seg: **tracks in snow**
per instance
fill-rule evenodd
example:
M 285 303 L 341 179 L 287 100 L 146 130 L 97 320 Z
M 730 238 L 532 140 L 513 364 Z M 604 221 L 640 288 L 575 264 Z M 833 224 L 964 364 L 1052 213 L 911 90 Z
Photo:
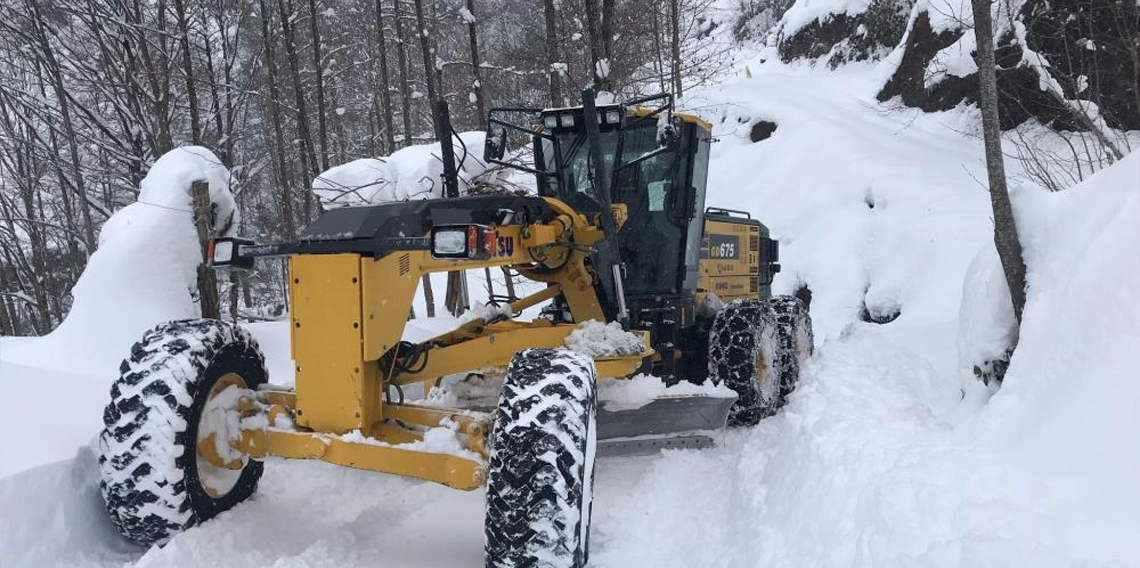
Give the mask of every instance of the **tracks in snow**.
M 891 508 L 913 512 L 904 490 L 893 492 L 883 484 L 929 452 L 921 445 L 947 434 L 948 428 L 922 400 L 939 395 L 957 398 L 957 392 L 923 392 L 919 386 L 938 384 L 924 360 L 869 331 L 861 331 L 822 346 L 785 410 L 755 428 L 729 432 L 722 447 L 703 451 L 678 451 L 655 457 L 602 460 L 598 463 L 591 566 L 608 567 L 644 565 L 729 567 L 761 565 L 811 565 L 813 559 L 860 558 L 860 543 L 891 522 Z M 214 566 L 313 565 L 370 566 L 382 558 L 387 566 L 480 566 L 482 562 L 482 492 L 462 493 L 431 484 L 318 464 L 275 460 L 267 465 L 259 494 L 249 503 L 175 539 L 166 548 L 151 550 L 138 566 Z

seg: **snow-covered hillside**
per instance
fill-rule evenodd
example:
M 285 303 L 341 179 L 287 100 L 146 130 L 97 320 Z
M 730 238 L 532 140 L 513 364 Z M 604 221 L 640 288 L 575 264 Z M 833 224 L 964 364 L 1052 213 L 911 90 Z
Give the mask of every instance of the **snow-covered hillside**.
M 1133 292 L 1140 287 L 1140 155 L 1133 155 L 1067 192 L 1049 195 L 1030 185 L 1014 188 L 1030 271 L 1030 288 L 1020 343 L 1001 391 L 985 389 L 958 362 L 960 322 L 1001 323 L 990 303 L 974 301 L 987 283 L 985 256 L 992 230 L 975 115 L 968 107 L 936 115 L 897 110 L 874 100 L 887 75 L 875 65 L 852 65 L 835 72 L 784 66 L 769 60 L 747 62 L 753 75 L 690 94 L 684 101 L 715 124 L 709 204 L 747 210 L 767 224 L 781 241 L 780 292 L 810 287 L 818 350 L 784 411 L 754 428 L 730 431 L 719 448 L 598 462 L 591 564 L 599 567 L 904 566 L 1132 566 L 1140 560 L 1140 448 L 1133 439 L 1140 430 L 1140 301 Z M 153 550 L 143 551 L 117 538 L 101 510 L 94 456 L 82 442 L 95 434 L 104 399 L 94 387 L 69 393 L 68 416 L 53 415 L 50 394 L 79 379 L 69 374 L 44 374 L 54 354 L 12 362 L 7 353 L 33 348 L 4 339 L 0 374 L 1 464 L 18 461 L 0 477 L 0 565 L 7 566 L 268 566 L 480 566 L 482 562 L 482 496 L 431 484 L 312 463 L 271 460 L 254 500 Z M 290 382 L 287 331 L 278 324 L 252 327 L 268 354 L 273 382 Z M 771 137 L 753 144 L 748 135 L 758 119 L 778 125 Z M 109 384 L 113 377 L 78 370 L 86 385 Z M 58 447 L 33 454 L 45 438 Z M 20 471 L 70 454 L 76 457 Z M 41 428 L 67 433 L 49 438 Z

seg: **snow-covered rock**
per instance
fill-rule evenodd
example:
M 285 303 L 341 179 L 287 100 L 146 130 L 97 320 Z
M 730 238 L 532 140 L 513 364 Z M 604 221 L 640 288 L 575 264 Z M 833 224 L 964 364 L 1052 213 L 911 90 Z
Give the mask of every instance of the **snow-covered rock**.
M 823 61 L 833 68 L 849 62 L 878 59 L 890 52 L 902 37 L 906 23 L 906 16 L 914 0 L 797 0 L 784 14 L 775 32 L 779 55 L 785 63 L 798 60 Z
M 1132 40 L 1117 27 L 1140 19 L 1140 8 L 1135 3 L 1100 0 L 1082 3 L 1051 2 L 1046 0 L 1015 0 L 993 4 L 997 49 L 999 98 L 1003 129 L 1013 128 L 1031 118 L 1066 129 L 1079 126 L 1072 109 L 1097 102 L 1094 117 L 1103 119 L 1109 128 L 1140 129 L 1140 109 L 1130 94 L 1137 87 L 1132 68 Z M 884 63 L 890 75 L 878 96 L 882 102 L 898 97 L 904 104 L 930 111 L 948 110 L 964 102 L 977 102 L 976 64 L 973 59 L 976 47 L 971 6 L 969 0 L 918 0 L 912 9 L 903 39 Z M 1097 69 L 1095 81 L 1087 75 L 1087 69 Z M 1095 43 L 1087 35 L 1097 33 Z M 1097 49 L 1087 49 L 1091 41 Z

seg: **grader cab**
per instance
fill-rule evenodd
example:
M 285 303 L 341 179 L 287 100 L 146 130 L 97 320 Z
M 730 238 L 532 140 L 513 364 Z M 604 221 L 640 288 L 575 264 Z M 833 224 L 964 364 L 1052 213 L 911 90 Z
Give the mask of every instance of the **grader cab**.
M 125 536 L 140 543 L 162 543 L 248 498 L 254 491 L 267 457 L 310 459 L 437 482 L 458 489 L 486 488 L 485 555 L 487 566 L 584 566 L 587 560 L 594 462 L 597 455 L 651 453 L 664 448 L 708 447 L 725 424 L 750 425 L 776 411 L 794 387 L 800 364 L 813 349 L 807 307 L 793 297 L 771 297 L 769 285 L 778 268 L 776 244 L 761 223 L 742 212 L 704 207 L 712 126 L 695 116 L 673 112 L 670 95 L 599 106 L 587 90 L 581 107 L 557 109 L 495 109 L 490 115 L 485 160 L 528 170 L 536 176 L 538 195 L 502 193 L 335 209 L 322 214 L 294 243 L 258 244 L 243 239 L 218 239 L 209 250 L 215 268 L 248 269 L 260 257 L 287 257 L 294 387 L 271 385 L 258 345 L 242 327 L 210 319 L 159 324 L 134 346 L 112 391 L 100 440 L 102 489 L 113 522 Z M 506 266 L 543 287 L 427 341 L 406 341 L 405 323 L 423 274 Z M 474 371 L 502 376 L 498 401 L 486 406 L 446 408 L 404 395 L 418 384 L 422 394 Z M 685 381 L 722 387 L 664 395 L 635 408 L 609 408 L 599 396 L 598 381 L 623 381 L 638 374 L 654 374 L 669 384 Z M 534 157 L 523 167 L 512 160 L 511 140 L 522 136 Z M 529 321 L 516 319 L 524 310 L 542 305 L 541 316 Z M 454 184 L 454 164 L 445 164 L 445 183 Z M 522 114 L 521 125 L 502 118 Z

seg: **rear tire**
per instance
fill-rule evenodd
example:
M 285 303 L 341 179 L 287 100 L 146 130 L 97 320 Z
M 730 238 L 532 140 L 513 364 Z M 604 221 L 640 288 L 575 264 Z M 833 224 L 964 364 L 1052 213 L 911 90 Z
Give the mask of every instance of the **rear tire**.
M 267 380 L 264 359 L 255 340 L 243 328 L 216 320 L 199 319 L 168 322 L 147 332 L 120 366 L 121 377 L 111 386 L 111 400 L 104 412 L 105 428 L 99 437 L 101 490 L 113 524 L 127 538 L 141 544 L 161 544 L 190 527 L 207 520 L 247 499 L 255 490 L 263 469 L 262 463 L 242 456 L 240 470 L 219 469 L 219 478 L 198 459 L 197 442 L 203 412 L 225 411 L 214 397 L 232 388 L 255 389 Z
M 783 402 L 782 371 L 779 365 L 781 352 L 777 329 L 776 314 L 766 301 L 754 300 L 735 300 L 718 313 L 710 330 L 709 349 L 709 375 L 715 382 L 723 384 L 737 393 L 738 398 L 729 411 L 728 422 L 729 426 L 750 426 L 775 413 Z
M 797 296 L 781 295 L 770 298 L 768 302 L 775 314 L 779 347 L 778 362 L 782 379 L 781 382 L 782 394 L 781 407 L 797 385 L 802 367 L 814 352 L 814 338 L 810 314 L 807 306 Z
M 551 568 L 579 568 L 585 566 L 588 556 L 596 435 L 595 370 L 591 359 L 564 349 L 528 349 L 518 353 L 510 363 L 500 395 L 492 437 L 486 496 L 485 538 L 485 565 L 489 568 L 508 568 L 527 566 Z

